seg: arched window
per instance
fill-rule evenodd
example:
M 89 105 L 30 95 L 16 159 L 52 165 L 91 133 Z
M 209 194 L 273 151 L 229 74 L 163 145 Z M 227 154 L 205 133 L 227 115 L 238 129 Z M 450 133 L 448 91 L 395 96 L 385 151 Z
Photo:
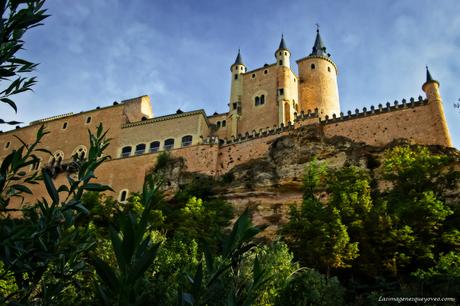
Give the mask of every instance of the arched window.
M 220 128 L 221 126 L 221 122 L 219 121 L 217 121 L 217 127 Z
M 52 165 L 50 166 L 60 165 L 64 158 L 64 153 L 61 151 L 56 151 L 50 159 L 49 162 Z
M 145 153 L 146 145 L 144 144 L 139 144 L 135 146 L 137 147 L 136 148 L 135 153 L 136 155 L 140 155 Z
M 164 149 L 166 150 L 170 150 L 174 148 L 174 139 L 170 138 L 170 139 L 165 140 L 164 145 Z
M 160 142 L 159 141 L 155 141 L 151 143 L 150 144 L 150 152 L 155 152 L 159 151 L 160 146 Z
M 311 68 L 312 70 L 315 69 L 315 64 L 311 64 Z
M 92 123 L 91 122 L 92 119 L 91 116 L 88 116 L 86 119 L 86 124 Z
M 192 144 L 192 139 L 194 138 L 190 135 L 187 135 L 182 137 L 182 147 L 184 147 L 188 146 Z
M 120 191 L 119 196 L 119 202 L 126 202 L 126 201 L 128 197 L 128 190 L 124 189 L 125 190 Z
M 258 96 L 256 97 L 255 98 L 255 104 L 256 106 L 260 104 L 260 97 Z
M 261 105 L 265 103 L 265 96 L 263 95 L 261 95 L 260 99 L 260 103 Z
M 279 65 L 283 65 L 283 61 L 281 59 L 279 62 Z
M 131 146 L 127 146 L 122 148 L 121 157 L 129 157 L 131 154 L 132 149 Z
M 220 126 L 225 127 L 226 125 L 226 120 L 223 120 L 222 123 L 222 125 Z
M 328 67 L 328 72 L 331 72 L 331 69 L 328 65 L 327 69 Z
M 68 123 L 66 122 L 64 122 L 62 128 L 62 129 L 66 129 L 68 125 Z
M 77 159 L 83 160 L 86 157 L 87 153 L 87 148 L 83 145 L 79 145 L 73 150 L 72 154 L 72 158 L 76 160 Z

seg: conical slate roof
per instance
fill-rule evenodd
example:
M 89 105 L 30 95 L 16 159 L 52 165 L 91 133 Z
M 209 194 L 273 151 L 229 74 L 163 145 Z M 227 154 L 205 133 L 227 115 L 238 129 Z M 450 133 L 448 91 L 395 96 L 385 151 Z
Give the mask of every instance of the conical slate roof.
M 238 54 L 233 65 L 244 65 L 243 60 L 242 62 L 242 57 L 240 53 L 240 50 L 238 50 Z
M 430 82 L 435 81 L 432 77 L 430 72 L 427 65 L 426 67 L 426 82 Z
M 289 50 L 286 45 L 284 38 L 284 37 L 283 33 L 281 39 L 278 50 L 286 50 L 290 51 Z
M 310 56 L 321 56 L 330 57 L 330 55 L 326 52 L 326 48 L 322 40 L 321 36 L 319 32 L 319 29 L 317 29 L 317 33 L 314 45 L 312 49 L 312 54 L 311 52 Z

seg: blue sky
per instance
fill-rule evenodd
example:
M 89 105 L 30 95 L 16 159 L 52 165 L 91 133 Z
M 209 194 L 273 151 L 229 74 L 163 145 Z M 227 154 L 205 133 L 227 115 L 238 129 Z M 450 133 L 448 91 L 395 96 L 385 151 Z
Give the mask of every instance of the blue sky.
M 401 0 L 357 1 L 313 1 L 297 0 L 287 1 L 255 0 L 248 1 L 124 0 L 54 0 L 47 3 L 50 16 L 43 26 L 32 30 L 25 36 L 26 44 L 23 57 L 41 63 L 36 73 L 39 81 L 32 92 L 17 97 L 18 114 L 2 104 L 0 110 L 1 118 L 26 122 L 54 115 L 91 109 L 118 101 L 146 94 L 151 96 L 155 116 L 174 112 L 179 108 L 185 111 L 204 108 L 208 114 L 227 111 L 230 88 L 230 68 L 239 47 L 248 70 L 274 62 L 274 54 L 282 32 L 291 51 L 291 67 L 297 72 L 295 60 L 310 54 L 315 36 L 315 22 L 320 24 L 323 39 L 339 70 L 339 89 L 342 111 L 424 95 L 421 88 L 425 78 L 425 65 L 429 65 L 432 76 L 440 82 L 446 115 L 455 146 L 460 149 L 460 111 L 452 106 L 460 97 L 460 1 Z

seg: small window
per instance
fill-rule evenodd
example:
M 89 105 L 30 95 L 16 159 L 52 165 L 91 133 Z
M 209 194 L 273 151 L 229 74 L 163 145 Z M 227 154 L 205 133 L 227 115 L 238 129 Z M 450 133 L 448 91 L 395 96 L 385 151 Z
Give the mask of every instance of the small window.
M 136 145 L 136 147 L 135 154 L 138 155 L 144 154 L 145 152 L 146 145 L 144 144 L 140 144 Z
M 280 88 L 279 91 L 279 95 L 284 95 L 284 88 Z
M 282 52 L 279 52 L 280 57 L 282 54 Z
M 183 137 L 182 138 L 182 147 L 186 147 L 191 145 L 192 143 L 192 139 L 194 138 L 190 135 L 188 135 Z
M 260 104 L 262 104 L 260 105 L 265 104 L 265 96 L 263 95 L 261 95 L 260 100 Z
M 260 105 L 260 97 L 258 96 L 256 97 L 255 98 L 255 103 L 256 107 L 258 105 Z
M 92 123 L 91 122 L 92 118 L 89 116 L 86 118 L 86 124 Z
M 159 141 L 155 141 L 151 143 L 150 144 L 150 152 L 155 152 L 159 151 L 160 143 Z
M 244 67 L 239 67 L 241 68 L 239 69 L 243 71 L 244 69 Z
M 222 125 L 220 126 L 225 127 L 226 125 L 226 120 L 223 120 L 222 123 Z
M 268 72 L 268 70 L 264 70 L 264 74 L 267 74 Z
M 315 64 L 311 64 L 311 68 L 312 70 L 315 69 Z
M 170 150 L 174 148 L 174 139 L 170 138 L 170 139 L 165 140 L 164 145 L 164 149 L 166 150 Z
M 288 55 L 287 52 L 284 52 L 284 55 L 287 56 Z
M 283 61 L 281 59 L 279 62 L 279 65 L 283 65 Z
M 216 124 L 219 129 L 221 126 L 221 122 L 219 121 L 217 121 L 217 124 Z
M 235 103 L 237 102 L 233 103 L 232 107 L 233 105 L 233 110 L 236 110 L 237 108 L 237 103 Z
M 252 74 L 251 78 L 252 76 L 253 80 L 256 76 L 256 74 Z
M 235 80 L 239 79 L 238 78 L 238 74 L 235 74 L 234 77 Z
M 131 150 L 133 149 L 129 146 L 124 147 L 122 148 L 121 157 L 129 157 L 131 154 Z
M 10 146 L 10 141 L 8 141 L 5 145 L 5 147 L 3 148 L 8 149 Z
M 68 123 L 66 122 L 64 122 L 62 128 L 62 129 L 66 129 L 68 125 Z
M 331 69 L 328 65 L 328 72 L 331 72 Z
M 296 79 L 294 77 L 294 82 L 296 82 Z
M 119 198 L 119 202 L 125 202 L 127 200 L 128 192 L 127 190 L 122 190 L 120 193 Z

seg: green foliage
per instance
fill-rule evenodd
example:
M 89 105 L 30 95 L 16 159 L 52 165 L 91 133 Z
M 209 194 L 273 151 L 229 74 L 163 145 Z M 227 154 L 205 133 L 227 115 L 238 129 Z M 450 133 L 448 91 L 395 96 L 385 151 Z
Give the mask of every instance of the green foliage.
M 336 277 L 333 277 L 328 279 L 323 275 L 311 269 L 300 269 L 291 275 L 288 282 L 281 292 L 276 305 L 328 305 L 332 306 L 344 304 L 343 296 L 345 291 Z
M 158 182 L 151 176 L 147 176 L 144 184 L 142 196 L 142 203 L 144 209 L 139 219 L 137 219 L 132 212 L 118 215 L 118 229 L 110 228 L 110 234 L 113 251 L 116 257 L 117 263 L 117 269 L 113 268 L 105 261 L 97 257 L 91 260 L 98 275 L 102 281 L 102 286 L 98 287 L 98 293 L 106 305 L 143 305 L 145 297 L 142 295 L 141 284 L 145 276 L 145 273 L 155 260 L 160 243 L 154 243 L 151 238 L 151 229 L 148 222 L 150 211 L 161 197 Z
M 9 105 L 17 112 L 16 103 L 12 100 L 12 96 L 23 92 L 32 90 L 32 86 L 36 83 L 36 77 L 23 77 L 23 75 L 34 71 L 37 65 L 26 60 L 16 57 L 17 52 L 23 49 L 24 42 L 22 39 L 23 35 L 30 29 L 40 25 L 43 20 L 48 17 L 46 10 L 42 8 L 46 0 L 15 1 L 11 0 L 5 0 L 0 2 L 0 9 L 2 18 L 0 52 L 0 79 L 9 83 L 8 86 L 0 91 L 0 101 Z M 0 125 L 5 123 L 14 125 L 20 123 L 15 121 L 6 122 L 0 118 Z
M 300 208 L 292 207 L 290 214 L 290 222 L 280 231 L 297 259 L 308 266 L 327 272 L 340 277 L 347 285 L 348 295 L 356 302 L 370 301 L 372 294 L 413 295 L 430 294 L 434 295 L 455 296 L 454 292 L 458 292 L 457 278 L 458 259 L 456 255 L 460 250 L 459 225 L 460 211 L 456 205 L 448 204 L 443 196 L 449 188 L 455 188 L 459 178 L 459 173 L 448 167 L 452 159 L 442 154 L 433 154 L 425 147 L 405 147 L 392 148 L 386 152 L 379 173 L 385 180 L 386 189 L 376 189 L 371 186 L 378 186 L 364 170 L 349 165 L 339 169 L 323 169 L 313 161 L 306 172 L 305 179 L 304 200 Z
M 350 266 L 350 262 L 358 256 L 358 243 L 351 240 L 348 231 L 348 225 L 343 223 L 342 219 L 351 219 L 354 209 L 363 204 L 368 205 L 367 201 L 361 199 L 360 195 L 364 193 L 360 188 L 368 186 L 362 182 L 355 185 L 350 183 L 349 175 L 357 173 L 356 169 L 345 168 L 334 173 L 326 173 L 325 169 L 319 166 L 316 161 L 312 161 L 306 171 L 304 182 L 304 200 L 299 211 L 294 205 L 290 211 L 290 221 L 281 231 L 287 243 L 296 254 L 303 264 L 316 267 L 327 273 L 333 268 L 345 268 Z M 328 203 L 322 203 L 317 195 L 321 182 L 325 182 L 332 193 Z M 349 193 L 336 189 L 341 184 L 347 186 Z M 342 200 L 346 200 L 349 209 L 345 210 L 341 209 Z M 343 181 L 338 181 L 335 177 L 343 179 Z M 328 181 L 328 177 L 333 178 Z
M 253 277 L 249 280 L 244 280 L 239 277 L 243 259 L 257 245 L 251 240 L 263 229 L 254 226 L 250 219 L 249 211 L 247 209 L 236 221 L 230 233 L 226 236 L 222 242 L 222 248 L 221 257 L 216 258 L 209 252 L 205 252 L 205 262 L 201 261 L 198 265 L 195 274 L 192 276 L 188 275 L 187 279 L 190 283 L 179 289 L 180 304 L 185 305 L 199 305 L 212 303 L 216 304 L 237 305 L 250 305 L 254 303 L 257 298 L 257 293 L 264 284 L 268 282 L 269 278 L 266 271 L 261 265 L 257 257 L 253 260 L 252 273 Z
M 171 159 L 170 153 L 167 151 L 163 151 L 159 153 L 156 160 L 156 163 L 153 169 L 154 172 L 157 172 L 165 168 L 170 163 Z
M 87 160 L 81 162 L 79 172 L 73 177 L 67 176 L 69 185 L 63 185 L 57 188 L 46 168 L 42 174 L 44 184 L 48 193 L 49 199 L 42 198 L 34 205 L 22 209 L 25 216 L 21 219 L 11 219 L 8 215 L 1 220 L 0 227 L 0 257 L 6 275 L 14 275 L 15 285 L 16 290 L 0 297 L 2 303 L 13 302 L 26 304 L 41 301 L 46 304 L 59 301 L 62 293 L 72 286 L 77 275 L 87 270 L 85 254 L 95 245 L 91 239 L 88 229 L 82 229 L 75 226 L 76 219 L 88 213 L 87 209 L 81 204 L 81 197 L 85 190 L 103 191 L 111 188 L 107 186 L 92 182 L 96 168 L 109 157 L 102 154 L 108 143 L 103 128 L 99 125 L 95 134 L 89 133 L 91 148 Z M 31 146 L 24 145 L 14 152 L 10 161 L 6 160 L 2 163 L 3 173 L 9 174 L 3 177 L 4 182 L 3 187 L 9 186 L 12 179 L 16 184 L 29 182 L 26 178 L 22 180 L 16 180 L 15 174 L 23 166 L 33 164 L 37 158 L 33 154 L 40 149 L 34 149 L 46 133 L 42 127 L 38 131 L 36 140 Z M 7 210 L 11 193 L 1 191 L 6 205 L 3 209 Z
M 42 125 L 37 132 L 35 141 L 31 145 L 27 145 L 19 139 L 23 144 L 22 146 L 14 150 L 4 158 L 0 167 L 0 214 L 16 210 L 8 207 L 11 198 L 19 197 L 23 199 L 23 194 L 33 194 L 28 185 L 37 184 L 40 179 L 40 174 L 37 170 L 28 175 L 26 170 L 30 167 L 34 167 L 38 165 L 40 161 L 36 154 L 39 151 L 49 153 L 46 149 L 36 147 L 40 144 L 42 139 L 47 133 Z

